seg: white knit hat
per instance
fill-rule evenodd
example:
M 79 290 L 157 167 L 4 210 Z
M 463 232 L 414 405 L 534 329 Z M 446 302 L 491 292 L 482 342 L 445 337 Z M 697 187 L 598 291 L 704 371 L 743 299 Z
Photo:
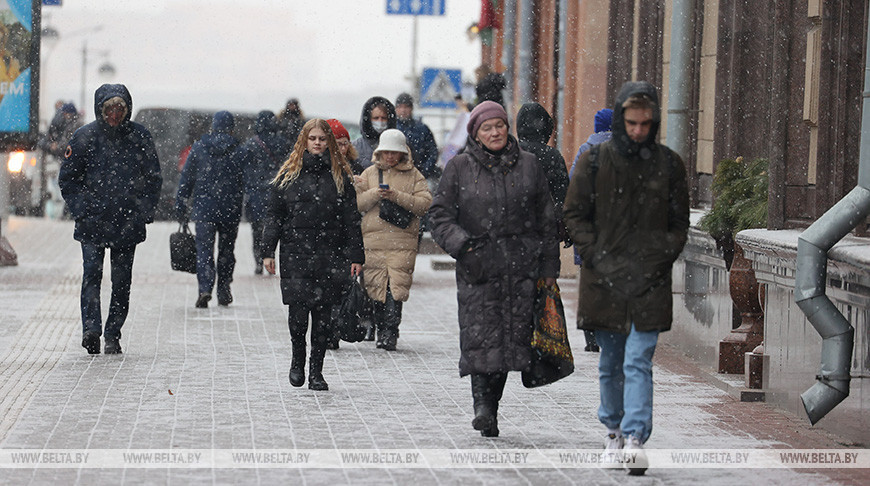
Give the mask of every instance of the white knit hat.
M 378 146 L 374 151 L 375 154 L 382 151 L 393 151 L 407 154 L 409 153 L 405 136 L 399 129 L 388 129 L 381 133 Z

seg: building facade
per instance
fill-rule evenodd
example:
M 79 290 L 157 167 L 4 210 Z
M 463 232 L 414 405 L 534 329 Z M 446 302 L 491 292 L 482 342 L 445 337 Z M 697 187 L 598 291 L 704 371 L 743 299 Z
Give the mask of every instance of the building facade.
M 494 18 L 491 42 L 483 46 L 482 62 L 508 79 L 508 108 L 513 114 L 523 102 L 536 101 L 553 113 L 559 129 L 553 140 L 570 167 L 576 151 L 592 131 L 595 111 L 611 105 L 623 82 L 645 79 L 660 89 L 663 119 L 660 135 L 663 143 L 668 135 L 669 98 L 689 99 L 683 158 L 688 170 L 692 208 L 707 209 L 712 204 L 711 181 L 719 161 L 730 157 L 769 159 L 768 236 L 738 237 L 765 293 L 765 385 L 769 401 L 800 413 L 799 394 L 814 382 L 821 340 L 793 301 L 796 237 L 857 185 L 869 5 L 865 0 L 481 0 L 491 3 Z M 733 310 L 720 299 L 727 290 L 727 273 L 711 241 L 688 245 L 675 271 L 675 309 L 679 304 L 672 342 L 715 367 L 716 345 L 731 326 Z M 864 444 L 870 439 L 867 424 L 870 408 L 868 324 L 870 259 L 841 250 L 829 253 L 828 293 L 856 329 L 851 396 L 819 423 Z M 672 45 L 691 60 L 679 68 L 688 80 L 680 92 L 670 88 Z M 867 243 L 867 220 L 858 223 L 851 245 Z M 683 29 L 679 40 L 671 38 L 677 21 Z M 693 242 L 705 240 L 698 231 Z

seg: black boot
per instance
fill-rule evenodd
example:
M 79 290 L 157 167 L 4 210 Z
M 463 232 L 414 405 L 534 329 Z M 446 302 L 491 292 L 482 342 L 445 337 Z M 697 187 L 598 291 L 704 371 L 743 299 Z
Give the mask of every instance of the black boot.
M 320 391 L 324 390 L 328 390 L 328 384 L 324 379 L 322 373 L 322 368 L 325 355 L 325 343 L 319 343 L 316 345 L 312 344 L 311 354 L 309 361 L 309 381 L 308 388 L 312 390 L 316 390 Z
M 291 385 L 295 387 L 301 387 L 305 380 L 305 373 L 304 371 L 306 350 L 304 341 L 300 343 L 293 342 L 292 349 L 291 368 L 289 374 L 289 380 Z
M 493 419 L 490 427 L 480 430 L 482 437 L 498 437 L 499 435 L 497 414 L 500 401 L 502 397 L 505 384 L 506 383 L 507 373 L 494 373 L 489 376 L 489 382 L 488 401 L 491 407 Z
M 376 332 L 376 327 L 373 321 L 369 321 L 368 329 L 364 338 L 365 341 L 373 341 L 375 340 Z
M 385 316 L 384 323 L 385 333 L 382 348 L 388 351 L 395 351 L 399 334 L 399 327 L 401 320 L 402 303 L 394 300 L 388 288 L 387 301 L 385 307 Z
M 386 327 L 382 321 L 372 321 L 372 328 L 375 329 L 376 335 L 376 348 L 383 349 L 386 337 Z
M 472 422 L 473 429 L 483 432 L 491 429 L 496 421 L 495 412 L 489 398 L 490 382 L 490 374 L 471 374 L 471 382 L 473 401 L 475 416 Z

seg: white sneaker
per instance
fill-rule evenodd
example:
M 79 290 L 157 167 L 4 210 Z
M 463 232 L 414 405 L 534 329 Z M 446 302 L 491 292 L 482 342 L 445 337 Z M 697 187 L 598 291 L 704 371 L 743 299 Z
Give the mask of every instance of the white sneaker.
M 649 465 L 647 457 L 644 451 L 642 442 L 636 436 L 628 436 L 625 441 L 624 447 L 622 451 L 623 465 L 629 475 L 636 476 L 644 475 Z
M 624 445 L 624 436 L 619 432 L 612 432 L 605 436 L 604 445 L 604 450 L 601 463 L 605 467 L 617 467 L 622 464 L 622 452 Z

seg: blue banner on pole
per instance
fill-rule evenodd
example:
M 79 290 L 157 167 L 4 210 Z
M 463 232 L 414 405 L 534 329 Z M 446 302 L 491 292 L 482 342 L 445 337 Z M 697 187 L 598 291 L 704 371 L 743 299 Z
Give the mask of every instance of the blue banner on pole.
M 421 76 L 421 89 L 420 106 L 432 108 L 455 108 L 455 98 L 461 91 L 461 70 L 457 69 L 423 68 Z
M 392 15 L 413 15 L 442 16 L 445 14 L 445 6 L 446 0 L 386 0 L 386 13 Z

